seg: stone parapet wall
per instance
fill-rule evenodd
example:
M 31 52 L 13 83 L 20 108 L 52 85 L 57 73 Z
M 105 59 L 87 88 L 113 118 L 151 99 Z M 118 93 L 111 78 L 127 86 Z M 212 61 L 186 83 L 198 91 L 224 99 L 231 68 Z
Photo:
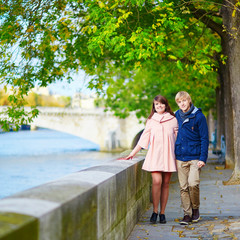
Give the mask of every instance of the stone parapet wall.
M 144 157 L 139 157 L 135 160 L 127 161 L 112 161 L 107 164 L 94 167 L 68 175 L 62 178 L 19 193 L 7 198 L 0 200 L 0 240 L 11 240 L 95 240 L 93 239 L 102 240 L 123 240 L 127 238 L 143 212 L 148 207 L 150 199 L 150 185 L 151 181 L 150 174 L 141 169 Z

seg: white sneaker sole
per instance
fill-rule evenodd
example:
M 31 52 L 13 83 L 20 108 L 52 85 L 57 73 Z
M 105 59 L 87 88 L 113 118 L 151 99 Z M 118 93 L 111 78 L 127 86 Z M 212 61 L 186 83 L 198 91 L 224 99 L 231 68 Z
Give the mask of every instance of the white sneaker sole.
M 200 216 L 198 219 L 192 220 L 193 223 L 197 223 L 200 219 Z
M 187 223 L 189 222 L 180 222 L 180 225 L 187 225 L 191 224 L 191 222 Z

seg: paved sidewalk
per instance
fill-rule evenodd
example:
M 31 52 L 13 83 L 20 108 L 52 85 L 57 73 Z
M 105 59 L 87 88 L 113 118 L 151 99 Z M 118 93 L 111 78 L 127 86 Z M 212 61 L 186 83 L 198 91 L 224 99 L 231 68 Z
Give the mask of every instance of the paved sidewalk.
M 181 208 L 179 187 L 176 173 L 173 174 L 171 179 L 169 199 L 165 215 L 167 220 L 167 224 L 150 224 L 149 219 L 152 213 L 152 203 L 139 222 L 135 227 L 127 240 L 142 240 L 147 239 L 152 240 L 165 239 L 163 240 L 188 239 L 199 239 L 206 240 L 227 239 L 231 240 L 240 239 L 240 185 L 230 185 L 226 186 L 221 182 L 227 180 L 231 177 L 232 170 L 217 170 L 216 167 L 221 169 L 221 167 L 218 163 L 215 155 L 209 153 L 209 158 L 206 166 L 202 170 L 201 174 L 200 193 L 201 202 L 200 211 L 201 219 L 198 223 L 194 223 L 188 226 L 179 225 L 179 221 L 184 216 Z

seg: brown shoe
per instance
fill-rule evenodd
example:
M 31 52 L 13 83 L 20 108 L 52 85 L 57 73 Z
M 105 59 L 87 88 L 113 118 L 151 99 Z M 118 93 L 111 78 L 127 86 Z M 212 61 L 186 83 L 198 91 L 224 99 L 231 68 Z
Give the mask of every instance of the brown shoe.
M 191 223 L 192 222 L 192 218 L 188 215 L 185 215 L 184 217 L 180 222 L 181 225 L 187 225 Z
M 193 223 L 197 223 L 198 222 L 200 218 L 199 209 L 192 209 L 192 221 Z

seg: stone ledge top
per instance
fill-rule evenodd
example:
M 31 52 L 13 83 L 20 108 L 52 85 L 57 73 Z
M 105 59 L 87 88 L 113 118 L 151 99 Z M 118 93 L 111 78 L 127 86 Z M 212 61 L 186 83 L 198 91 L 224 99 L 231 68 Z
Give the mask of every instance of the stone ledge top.
M 56 208 L 60 206 L 60 204 L 44 200 L 39 199 L 19 198 L 15 198 L 11 199 L 4 199 L 0 201 L 0 212 L 11 212 L 28 215 L 30 216 L 39 217 Z

